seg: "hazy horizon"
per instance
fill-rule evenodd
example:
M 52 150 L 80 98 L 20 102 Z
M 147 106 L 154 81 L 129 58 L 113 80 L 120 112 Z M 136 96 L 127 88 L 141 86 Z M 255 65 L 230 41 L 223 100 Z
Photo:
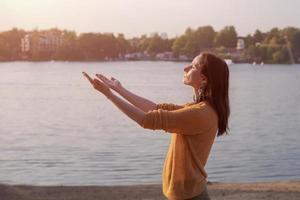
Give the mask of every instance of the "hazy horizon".
M 248 34 L 253 34 L 256 29 L 263 31 L 267 31 L 274 27 L 283 28 L 289 26 L 300 27 L 299 15 L 297 10 L 300 6 L 300 1 L 286 0 L 285 2 L 277 0 L 267 0 L 263 1 L 255 0 L 250 1 L 242 0 L 228 0 L 225 2 L 221 0 L 213 0 L 209 1 L 197 0 L 191 0 L 187 1 L 179 0 L 168 1 L 164 0 L 154 0 L 150 1 L 136 0 L 114 0 L 106 1 L 88 0 L 84 1 L 72 0 L 30 0 L 26 1 L 18 0 L 2 0 L 0 3 L 0 17 L 7 20 L 0 23 L 0 31 L 5 31 L 15 27 L 29 31 L 36 28 L 41 29 L 57 28 L 62 29 L 72 30 L 78 33 L 89 32 L 111 32 L 115 34 L 119 33 L 123 33 L 127 39 L 144 34 L 148 35 L 154 32 L 167 33 L 169 38 L 182 34 L 187 27 L 196 28 L 200 26 L 211 25 L 217 31 L 228 25 L 234 25 L 239 36 L 244 36 Z

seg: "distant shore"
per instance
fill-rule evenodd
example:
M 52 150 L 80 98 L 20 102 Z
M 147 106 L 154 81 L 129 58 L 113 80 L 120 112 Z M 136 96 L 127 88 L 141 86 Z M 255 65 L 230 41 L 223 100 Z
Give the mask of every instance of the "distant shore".
M 72 200 L 123 200 L 162 200 L 166 199 L 162 193 L 160 184 L 141 185 L 119 186 L 41 186 L 19 185 L 14 185 L 0 184 L 0 200 Z M 283 200 L 287 199 L 292 200 L 300 199 L 300 180 L 286 181 L 260 182 L 254 183 L 230 183 L 208 182 L 208 191 L 211 199 L 218 200 L 250 200 L 254 199 L 259 200 Z

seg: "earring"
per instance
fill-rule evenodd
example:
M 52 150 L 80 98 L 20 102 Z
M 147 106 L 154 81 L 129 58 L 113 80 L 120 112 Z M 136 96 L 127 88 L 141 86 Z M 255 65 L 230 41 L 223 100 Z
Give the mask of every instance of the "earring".
M 194 95 L 196 94 L 193 94 L 193 99 L 195 103 L 199 103 L 201 99 L 200 100 L 200 95 L 198 94 Z
M 206 92 L 206 88 L 205 87 L 201 87 L 199 90 L 200 96 L 199 94 L 200 98 L 200 101 L 203 101 L 207 99 L 207 95 L 205 94 Z

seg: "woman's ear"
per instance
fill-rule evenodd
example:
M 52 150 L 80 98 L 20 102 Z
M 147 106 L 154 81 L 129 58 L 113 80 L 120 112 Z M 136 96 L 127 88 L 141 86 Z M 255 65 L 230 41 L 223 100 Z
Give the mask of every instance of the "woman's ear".
M 207 84 L 207 80 L 206 76 L 203 75 L 202 78 L 202 82 L 205 84 Z

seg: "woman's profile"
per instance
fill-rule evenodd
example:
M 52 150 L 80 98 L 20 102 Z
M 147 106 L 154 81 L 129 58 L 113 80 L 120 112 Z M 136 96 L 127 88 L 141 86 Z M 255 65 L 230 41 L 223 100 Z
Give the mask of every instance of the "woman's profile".
M 204 168 L 209 157 L 210 151 L 216 136 L 220 136 L 228 133 L 228 121 L 230 113 L 229 98 L 228 92 L 229 88 L 229 70 L 225 61 L 212 53 L 204 52 L 195 57 L 190 65 L 184 68 L 183 83 L 192 87 L 193 93 L 193 102 L 187 103 L 183 105 L 177 105 L 173 103 L 156 103 L 132 93 L 124 88 L 120 82 L 114 78 L 109 79 L 100 74 L 96 74 L 96 78 L 91 78 L 87 73 L 83 72 L 83 75 L 88 79 L 95 89 L 104 95 L 125 114 L 144 128 L 155 130 L 163 130 L 167 133 L 171 133 L 171 140 L 164 164 L 162 175 L 163 181 L 162 187 L 163 193 L 168 199 L 172 200 L 193 199 L 210 199 L 207 190 L 207 174 Z M 121 95 L 124 99 L 113 93 L 111 89 Z

